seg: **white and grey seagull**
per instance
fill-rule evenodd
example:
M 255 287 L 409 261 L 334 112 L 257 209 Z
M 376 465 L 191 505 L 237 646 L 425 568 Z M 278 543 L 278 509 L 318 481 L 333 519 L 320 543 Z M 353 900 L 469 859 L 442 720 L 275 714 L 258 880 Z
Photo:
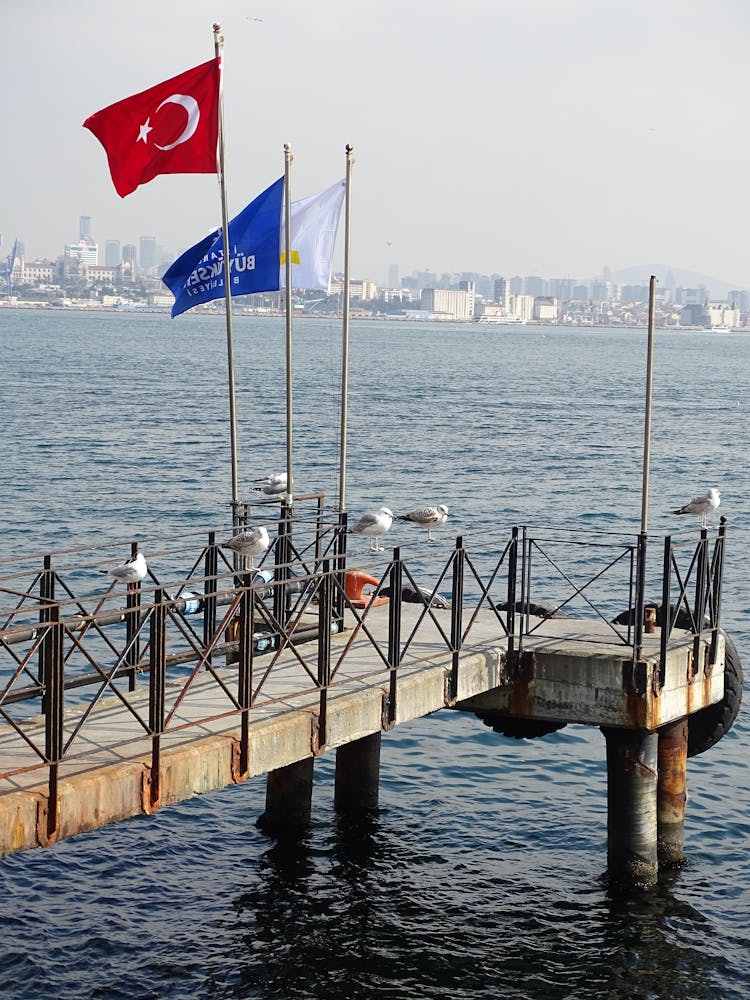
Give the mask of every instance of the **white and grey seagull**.
M 137 585 L 146 577 L 148 571 L 147 562 L 142 552 L 138 552 L 136 555 L 131 557 L 121 564 L 107 571 L 108 575 L 118 582 L 126 583 L 129 590 L 136 589 Z
M 219 544 L 221 548 L 229 549 L 241 557 L 250 559 L 250 568 L 254 570 L 253 558 L 263 554 L 268 548 L 270 544 L 270 539 L 267 528 L 263 526 L 254 526 L 244 529 L 224 542 Z
M 355 525 L 349 529 L 349 533 L 360 534 L 370 538 L 370 550 L 374 552 L 385 551 L 379 542 L 379 538 L 391 528 L 394 515 L 390 508 L 383 506 L 377 510 L 366 512 Z
M 705 494 L 697 496 L 681 507 L 673 510 L 671 513 L 681 515 L 686 514 L 699 516 L 701 527 L 707 527 L 707 516 L 720 505 L 720 491 L 715 488 L 710 488 Z
M 260 485 L 255 485 L 251 488 L 268 496 L 277 496 L 287 492 L 287 472 L 282 472 L 262 477 L 253 481 L 255 483 Z
M 411 511 L 402 515 L 395 515 L 396 518 L 403 521 L 413 523 L 427 528 L 428 535 L 427 541 L 435 541 L 432 533 L 432 529 L 444 525 L 448 516 L 448 507 L 443 504 L 435 506 L 425 506 Z

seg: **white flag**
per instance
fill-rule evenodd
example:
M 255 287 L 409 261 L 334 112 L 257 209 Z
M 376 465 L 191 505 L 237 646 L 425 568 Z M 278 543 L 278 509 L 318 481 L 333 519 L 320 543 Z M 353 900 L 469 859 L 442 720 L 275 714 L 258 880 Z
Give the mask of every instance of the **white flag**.
M 316 194 L 291 203 L 291 281 L 293 289 L 322 289 L 328 292 L 332 265 L 332 260 L 339 218 L 345 195 L 345 179 Z M 280 288 L 284 288 L 286 283 L 284 225 L 282 220 Z

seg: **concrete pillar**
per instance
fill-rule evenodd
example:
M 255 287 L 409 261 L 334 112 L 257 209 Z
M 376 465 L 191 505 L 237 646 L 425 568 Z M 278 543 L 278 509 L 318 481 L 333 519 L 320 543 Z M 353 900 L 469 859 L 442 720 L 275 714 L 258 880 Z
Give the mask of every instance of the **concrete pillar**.
M 608 789 L 608 867 L 610 877 L 616 881 L 631 884 L 655 884 L 658 875 L 656 802 L 657 794 L 657 734 L 614 728 L 603 728 L 607 750 Z
M 340 811 L 364 811 L 377 809 L 379 801 L 379 784 L 381 733 L 377 732 L 371 735 L 338 747 L 336 751 L 335 794 L 335 808 Z
M 688 739 L 688 718 L 683 718 L 661 728 L 658 733 L 658 779 L 657 802 L 658 853 L 660 863 L 668 865 L 679 865 L 684 859 L 684 824 L 686 797 L 686 774 Z
M 257 825 L 266 832 L 275 835 L 304 830 L 309 824 L 311 816 L 313 776 L 313 758 L 310 757 L 269 772 L 267 776 L 266 799 L 266 807 L 264 813 L 257 819 Z

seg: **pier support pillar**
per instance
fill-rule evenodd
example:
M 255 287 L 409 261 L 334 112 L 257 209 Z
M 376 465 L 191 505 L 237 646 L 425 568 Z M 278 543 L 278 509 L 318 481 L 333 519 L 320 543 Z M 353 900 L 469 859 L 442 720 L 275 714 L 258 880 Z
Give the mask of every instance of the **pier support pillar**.
M 630 884 L 652 884 L 656 882 L 658 871 L 657 840 L 657 760 L 658 734 L 611 728 L 602 728 L 606 740 L 608 783 L 607 795 L 608 809 L 608 866 L 610 877 L 617 881 Z
M 379 801 L 379 784 L 381 733 L 377 732 L 360 739 L 338 747 L 336 753 L 335 790 L 334 800 L 335 808 L 340 811 L 364 811 L 377 809 Z
M 686 797 L 686 781 L 688 738 L 688 718 L 683 718 L 661 728 L 658 733 L 658 780 L 657 803 L 658 851 L 659 862 L 668 865 L 679 865 L 684 859 L 684 824 Z
M 265 812 L 257 819 L 257 826 L 272 835 L 303 831 L 309 824 L 311 816 L 313 777 L 313 758 L 310 757 L 269 772 L 267 776 Z

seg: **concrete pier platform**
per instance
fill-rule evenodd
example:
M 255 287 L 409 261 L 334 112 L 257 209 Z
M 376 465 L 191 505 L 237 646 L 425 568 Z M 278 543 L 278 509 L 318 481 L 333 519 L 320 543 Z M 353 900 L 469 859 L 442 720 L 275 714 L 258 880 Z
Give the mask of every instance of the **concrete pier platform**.
M 633 667 L 631 649 L 620 642 L 605 622 L 571 619 L 545 620 L 533 635 L 514 636 L 514 651 L 491 610 L 478 613 L 458 657 L 457 689 L 451 697 L 453 658 L 436 624 L 420 605 L 402 605 L 402 642 L 416 630 L 391 683 L 391 672 L 383 660 L 388 648 L 388 606 L 368 609 L 366 635 L 352 617 L 331 641 L 331 678 L 326 709 L 325 740 L 321 740 L 320 692 L 315 683 L 316 642 L 284 651 L 268 675 L 249 714 L 249 766 L 246 774 L 238 774 L 240 713 L 210 671 L 199 672 L 186 690 L 179 681 L 168 681 L 165 713 L 169 721 L 161 740 L 158 797 L 153 792 L 151 739 L 133 713 L 148 719 L 148 687 L 126 694 L 129 707 L 113 694 L 101 699 L 75 736 L 58 770 L 58 828 L 49 832 L 47 769 L 28 744 L 6 724 L 0 726 L 0 856 L 34 848 L 258 775 L 266 774 L 445 708 L 468 711 L 493 709 L 519 717 L 651 731 L 723 698 L 724 644 L 720 636 L 715 661 L 709 664 L 709 643 L 699 640 L 697 662 L 692 636 L 673 634 L 662 679 L 659 662 L 659 632 L 646 636 L 642 660 Z M 31 743 L 44 747 L 44 719 L 35 717 L 22 724 Z M 70 707 L 64 717 L 64 743 L 68 742 L 81 720 L 83 708 Z M 226 686 L 236 692 L 237 668 L 235 664 L 215 671 Z M 450 610 L 431 609 L 446 635 L 450 635 Z M 255 672 L 260 677 L 271 659 L 257 657 Z M 470 608 L 464 617 L 465 628 L 473 616 Z M 298 654 L 308 661 L 308 670 L 299 662 Z

